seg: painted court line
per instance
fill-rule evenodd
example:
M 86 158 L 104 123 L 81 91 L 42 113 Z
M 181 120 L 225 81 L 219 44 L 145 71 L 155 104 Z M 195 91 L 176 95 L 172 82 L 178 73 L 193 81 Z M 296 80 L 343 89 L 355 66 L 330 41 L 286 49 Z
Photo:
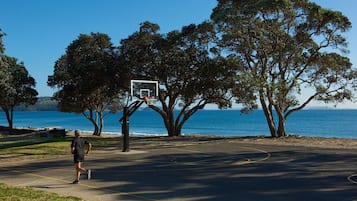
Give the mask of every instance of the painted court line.
M 353 179 L 356 177 L 357 179 L 357 174 L 353 174 L 347 177 L 348 181 L 349 181 L 354 184 L 357 184 L 357 181 Z
M 234 163 L 235 165 L 239 166 L 244 165 L 251 164 L 267 160 L 271 157 L 271 154 L 267 151 L 260 149 L 249 147 L 243 147 L 242 146 L 238 148 L 242 148 L 244 149 L 256 151 L 261 153 L 266 154 L 266 156 L 257 160 L 251 160 L 249 159 L 245 161 L 238 161 Z M 189 149 L 177 148 L 171 148 L 174 149 L 182 151 L 185 151 L 193 153 L 200 153 L 207 154 L 205 152 Z M 200 163 L 201 162 L 206 161 L 208 160 L 197 160 L 199 161 L 191 162 L 184 162 L 181 164 L 192 165 L 196 165 Z M 212 155 L 210 154 L 208 154 L 208 155 Z

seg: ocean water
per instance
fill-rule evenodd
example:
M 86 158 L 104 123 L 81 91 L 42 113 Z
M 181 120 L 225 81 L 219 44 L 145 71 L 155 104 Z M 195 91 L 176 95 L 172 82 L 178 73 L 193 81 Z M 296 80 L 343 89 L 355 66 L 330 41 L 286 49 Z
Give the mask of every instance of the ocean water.
M 239 110 L 201 110 L 191 117 L 184 125 L 182 133 L 187 135 L 192 134 L 227 136 L 262 136 L 260 135 L 270 136 L 269 130 L 262 110 L 257 110 L 250 114 L 241 114 Z M 332 109 L 330 110 L 302 110 L 291 115 L 286 122 L 286 129 L 289 134 L 293 134 L 305 136 L 330 137 L 343 138 L 357 138 L 357 110 L 342 110 Z M 68 113 L 64 113 L 56 111 L 42 111 L 38 112 L 15 112 L 14 117 L 14 127 L 29 127 L 38 128 L 58 126 L 70 130 L 79 129 L 83 131 L 92 131 L 93 127 L 88 120 L 79 114 Z M 167 132 L 159 114 L 151 110 L 138 110 L 130 118 L 129 133 L 132 135 L 167 135 Z M 121 124 L 118 122 L 122 115 L 121 113 L 116 114 L 106 113 L 104 119 L 104 133 L 121 134 Z M 0 114 L 0 125 L 7 126 L 6 117 L 2 111 Z

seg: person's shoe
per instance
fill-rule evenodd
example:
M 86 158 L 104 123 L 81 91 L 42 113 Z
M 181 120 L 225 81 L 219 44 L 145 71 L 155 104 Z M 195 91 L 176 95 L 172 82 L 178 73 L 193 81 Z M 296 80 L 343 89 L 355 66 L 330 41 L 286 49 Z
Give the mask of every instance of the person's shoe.
M 91 169 L 87 170 L 87 179 L 90 180 L 91 178 L 91 170 L 89 170 Z
M 75 180 L 71 183 L 74 184 L 79 184 L 79 180 Z

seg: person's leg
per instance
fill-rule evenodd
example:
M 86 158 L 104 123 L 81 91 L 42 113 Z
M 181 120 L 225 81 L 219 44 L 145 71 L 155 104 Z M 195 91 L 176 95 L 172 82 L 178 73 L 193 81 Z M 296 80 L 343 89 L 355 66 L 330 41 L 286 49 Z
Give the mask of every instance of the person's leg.
M 81 167 L 81 165 L 83 163 L 79 162 L 75 162 L 76 176 L 76 178 L 73 182 L 73 184 L 78 184 L 80 179 L 81 172 L 86 172 L 88 171 Z
M 76 172 L 75 174 L 75 178 L 76 178 L 73 182 L 73 184 L 78 184 L 79 183 L 80 173 L 79 168 L 78 170 L 79 164 L 79 162 L 75 162 L 74 164 Z
M 76 169 L 76 177 L 78 181 L 80 178 L 81 173 L 83 172 L 87 172 L 87 170 L 83 168 L 82 168 L 81 164 L 82 166 L 82 162 L 77 162 L 79 163 L 75 163 Z
M 79 162 L 79 173 L 76 174 L 79 174 L 78 179 L 80 177 L 80 173 L 86 173 L 87 175 L 87 179 L 90 180 L 91 178 L 91 170 L 90 169 L 86 169 L 82 167 L 81 168 L 82 162 Z
M 75 155 L 74 158 L 75 167 L 76 171 L 76 178 L 74 182 L 72 183 L 75 184 L 79 183 L 81 173 L 84 172 L 82 173 L 87 173 L 87 179 L 91 179 L 91 172 L 90 170 L 86 170 L 86 169 L 82 167 L 82 164 L 84 160 L 84 157 L 83 156 Z

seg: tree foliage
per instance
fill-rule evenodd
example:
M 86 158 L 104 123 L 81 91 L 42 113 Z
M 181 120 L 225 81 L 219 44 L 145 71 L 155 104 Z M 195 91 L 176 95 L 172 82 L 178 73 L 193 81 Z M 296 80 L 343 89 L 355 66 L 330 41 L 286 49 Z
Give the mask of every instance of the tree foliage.
M 1 57 L 5 50 L 4 46 L 2 42 L 2 37 L 5 36 L 5 33 L 1 31 L 3 30 L 0 28 L 0 59 L 1 61 Z
M 115 103 L 121 93 L 122 88 L 127 85 L 125 70 L 119 66 L 118 53 L 110 41 L 110 39 L 106 34 L 98 33 L 92 33 L 89 35 L 82 34 L 67 47 L 66 54 L 57 60 L 54 67 L 54 74 L 48 78 L 48 85 L 60 89 L 54 94 L 54 98 L 58 101 L 59 111 L 81 113 L 93 124 L 94 128 L 93 134 L 98 135 L 102 133 L 104 122 L 103 112 Z
M 158 34 L 159 25 L 148 22 L 141 23 L 140 31 L 133 34 L 127 39 L 121 41 L 121 53 L 123 58 L 124 64 L 131 67 L 131 72 L 132 78 L 139 79 L 158 80 L 160 84 L 159 98 L 160 106 L 154 105 L 149 106 L 161 115 L 169 136 L 176 136 L 181 135 L 181 131 L 184 124 L 193 114 L 206 105 L 210 103 L 218 104 L 222 108 L 231 106 L 229 87 L 232 83 L 232 78 L 233 72 L 230 71 L 224 58 L 220 57 L 214 57 L 210 51 L 210 43 L 213 39 L 214 34 L 211 34 L 212 26 L 208 23 L 203 23 L 199 25 L 192 24 L 188 26 L 183 27 L 181 31 L 172 31 L 165 35 Z M 177 108 L 178 112 L 175 116 L 174 110 Z
M 244 99 L 237 99 L 244 103 L 247 108 L 255 108 L 258 100 L 264 111 L 271 135 L 275 137 L 286 136 L 285 123 L 288 116 L 294 112 L 302 109 L 314 99 L 328 103 L 335 103 L 353 99 L 353 83 L 356 83 L 356 72 L 348 58 L 344 56 L 347 52 L 347 41 L 342 34 L 351 28 L 351 22 L 340 12 L 324 9 L 317 5 L 306 0 L 219 0 L 218 4 L 212 13 L 211 18 L 215 24 L 220 36 L 220 46 L 227 57 L 233 58 L 240 69 L 237 73 L 237 82 L 247 87 L 234 89 L 236 96 L 247 92 L 247 96 L 254 97 L 256 101 L 248 101 Z M 300 100 L 301 93 L 304 88 L 310 88 L 314 92 Z
M 4 54 L 5 49 L 3 44 L 2 42 L 2 38 L 6 35 L 3 31 L 2 33 L 2 29 L 0 27 L 0 68 L 1 66 L 0 70 L 0 76 L 2 76 L 1 73 L 2 73 L 1 71 L 5 69 L 2 68 L 4 68 L 3 66 L 5 65 L 3 60 Z M 1 91 L 1 87 L 0 89 Z
M 32 105 L 36 103 L 38 94 L 34 87 L 35 87 L 35 82 L 34 78 L 30 76 L 26 68 L 22 62 L 18 62 L 16 58 L 5 56 L 3 56 L 3 65 L 0 66 L 0 89 L 1 93 L 0 102 L 0 106 L 5 113 L 10 129 L 14 128 L 13 127 L 13 115 L 14 107 L 21 104 L 27 104 Z

